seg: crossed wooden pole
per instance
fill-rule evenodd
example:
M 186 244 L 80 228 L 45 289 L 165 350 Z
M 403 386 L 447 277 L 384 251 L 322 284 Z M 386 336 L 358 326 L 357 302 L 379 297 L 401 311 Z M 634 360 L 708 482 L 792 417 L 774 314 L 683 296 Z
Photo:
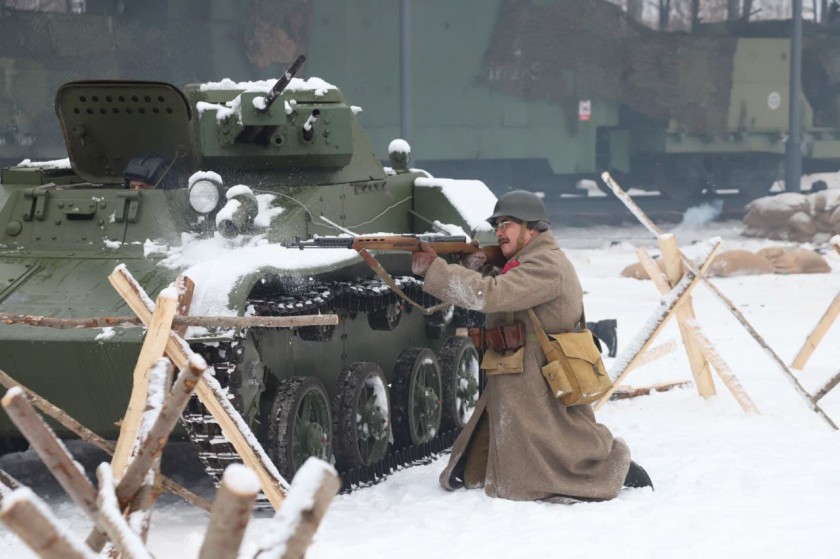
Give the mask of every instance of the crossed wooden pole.
M 805 341 L 790 365 L 792 369 L 802 370 L 814 352 L 821 343 L 824 337 L 840 313 L 840 292 L 834 298 L 827 309 Z M 824 397 L 840 383 L 840 371 L 838 371 L 810 398 L 814 404 Z M 840 236 L 836 236 L 829 242 L 835 250 L 840 254 Z
M 731 301 L 704 275 L 713 258 L 720 241 L 705 255 L 699 269 L 680 250 L 673 235 L 664 235 L 643 211 L 606 171 L 601 178 L 633 214 L 659 241 L 666 268 L 666 279 L 648 257 L 641 256 L 640 260 L 657 286 L 666 296 L 640 333 L 616 361 L 612 375 L 617 386 L 634 366 L 634 362 L 641 359 L 653 340 L 662 330 L 668 319 L 676 314 L 698 390 L 705 398 L 714 394 L 714 386 L 707 370 L 712 367 L 745 411 L 754 413 L 757 409 L 723 360 L 703 334 L 693 315 L 693 309 L 689 306 L 678 312 L 679 306 L 690 305 L 690 291 L 701 282 L 713 293 L 782 370 L 811 408 L 834 429 L 838 427 L 802 386 L 784 362 L 763 339 Z M 611 393 L 607 393 L 595 406 L 596 411 L 606 402 Z
M 156 471 L 162 451 L 190 396 L 197 392 L 247 466 L 233 464 L 226 469 L 211 510 L 211 518 L 199 558 L 236 558 L 255 498 L 261 488 L 275 509 L 285 502 L 274 518 L 279 524 L 258 550 L 257 557 L 302 558 L 331 500 L 340 487 L 340 480 L 331 465 L 313 458 L 303 464 L 291 486 L 282 479 L 241 417 L 228 403 L 215 379 L 204 374 L 208 368 L 202 357 L 193 354 L 182 338 L 186 325 L 171 330 L 173 315 L 188 312 L 193 284 L 186 278 L 177 279 L 177 288 L 163 290 L 154 304 L 122 265 L 108 278 L 148 328 L 134 374 L 133 392 L 116 447 L 111 446 L 57 408 L 0 371 L 0 382 L 9 389 L 2 399 L 3 408 L 77 506 L 94 520 L 94 526 L 84 543 L 50 513 L 47 506 L 34 493 L 0 470 L 0 518 L 40 556 L 94 558 L 110 540 L 117 553 L 129 559 L 151 557 L 144 544 L 156 495 Z M 102 463 L 97 470 L 98 490 L 88 479 L 63 444 L 36 412 L 35 406 L 87 440 L 114 454 L 112 464 Z M 197 505 L 210 509 L 209 503 L 168 479 L 168 487 Z M 338 323 L 336 315 L 312 316 L 306 325 Z M 172 383 L 173 362 L 182 371 Z M 124 516 L 142 514 L 129 525 Z M 273 327 L 289 326 L 279 316 Z M 282 501 L 287 490 L 292 497 L 287 502 Z M 30 320 L 14 321 L 33 325 Z
M 115 474 L 119 476 L 130 455 L 130 448 L 127 443 L 121 446 L 120 442 L 135 433 L 139 423 L 140 403 L 145 400 L 149 360 L 158 358 L 165 353 L 179 371 L 199 360 L 206 370 L 203 359 L 194 354 L 182 337 L 171 329 L 171 323 L 177 304 L 177 294 L 164 290 L 158 297 L 158 304 L 152 305 L 149 297 L 124 266 L 118 266 L 108 278 L 114 288 L 123 298 L 131 309 L 149 329 L 134 374 L 135 381 L 129 406 L 112 464 Z M 232 407 L 215 378 L 203 373 L 194 391 L 201 402 L 218 422 L 225 436 L 235 449 L 245 464 L 257 474 L 263 491 L 274 509 L 278 511 L 289 484 L 284 480 L 238 412 Z M 123 429 L 127 432 L 124 438 Z

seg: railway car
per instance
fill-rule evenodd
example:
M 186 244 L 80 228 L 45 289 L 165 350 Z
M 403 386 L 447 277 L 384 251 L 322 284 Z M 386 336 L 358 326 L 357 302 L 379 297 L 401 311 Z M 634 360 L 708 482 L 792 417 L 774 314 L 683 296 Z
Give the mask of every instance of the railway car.
M 510 0 L 428 0 L 410 4 L 410 139 L 418 166 L 438 176 L 481 179 L 497 192 L 514 187 L 573 193 L 580 179 L 596 179 L 603 170 L 610 170 L 627 186 L 659 191 L 676 200 L 733 189 L 751 197 L 763 195 L 782 174 L 788 119 L 790 58 L 789 21 L 701 25 L 691 33 L 662 33 L 643 26 L 607 0 L 514 1 Z M 336 0 L 296 0 L 280 3 L 265 0 L 213 2 L 197 12 L 188 0 L 158 0 L 119 11 L 106 3 L 90 3 L 86 14 L 48 14 L 5 9 L 0 20 L 0 160 L 64 158 L 63 146 L 50 111 L 49 92 L 66 80 L 96 78 L 150 79 L 182 83 L 226 76 L 239 81 L 277 74 L 300 52 L 309 56 L 308 73 L 334 76 L 361 110 L 358 116 L 383 162 L 390 140 L 401 135 L 399 27 L 400 10 L 400 2 L 340 2 Z M 805 25 L 801 110 L 803 172 L 834 171 L 840 166 L 840 118 L 838 102 L 840 31 L 834 25 Z

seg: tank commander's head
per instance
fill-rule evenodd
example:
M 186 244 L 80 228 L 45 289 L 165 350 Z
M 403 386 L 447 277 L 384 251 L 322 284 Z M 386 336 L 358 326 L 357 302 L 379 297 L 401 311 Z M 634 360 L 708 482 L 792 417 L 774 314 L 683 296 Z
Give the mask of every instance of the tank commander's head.
M 169 189 L 177 188 L 177 180 L 175 174 L 169 172 L 172 166 L 169 160 L 157 154 L 147 154 L 142 156 L 132 158 L 126 166 L 123 172 L 124 183 L 125 187 L 132 190 Z

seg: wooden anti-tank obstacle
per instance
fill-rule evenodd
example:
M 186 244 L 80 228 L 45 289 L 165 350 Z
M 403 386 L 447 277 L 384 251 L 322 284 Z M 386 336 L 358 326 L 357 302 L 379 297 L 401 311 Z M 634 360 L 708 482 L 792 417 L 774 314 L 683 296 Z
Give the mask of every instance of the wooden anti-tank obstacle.
M 837 429 L 836 425 L 804 389 L 785 364 L 756 331 L 734 304 L 704 275 L 713 258 L 715 249 L 705 257 L 704 263 L 698 268 L 682 254 L 674 239 L 672 248 L 663 251 L 667 271 L 668 259 L 680 261 L 684 269 L 684 275 L 678 284 L 665 283 L 660 272 L 649 258 L 642 256 L 640 260 L 659 289 L 663 291 L 668 287 L 668 295 L 651 318 L 637 340 L 625 352 L 626 356 L 619 357 L 615 366 L 617 372 L 616 385 L 625 376 L 633 362 L 639 357 L 662 328 L 678 304 L 695 285 L 702 281 L 765 351 L 779 366 L 793 384 L 798 393 L 807 400 L 812 410 L 819 414 L 832 428 Z M 687 335 L 704 356 L 704 360 L 711 364 L 745 411 L 756 411 L 754 404 L 700 330 L 695 320 L 685 320 L 681 332 L 685 341 Z M 661 241 L 663 236 L 667 238 L 606 171 L 601 177 L 615 194 L 644 226 Z M 609 398 L 608 394 L 596 404 L 596 410 Z M 692 366 L 693 373 L 697 367 Z
M 118 267 L 110 279 L 144 323 L 150 324 L 135 372 L 135 385 L 123 425 L 114 461 L 122 471 L 116 480 L 114 466 L 103 462 L 97 470 L 98 491 L 76 466 L 70 453 L 34 410 L 30 397 L 41 409 L 84 438 L 110 451 L 111 446 L 44 399 L 27 391 L 0 370 L 0 380 L 9 389 L 2 400 L 3 407 L 74 502 L 94 521 L 94 528 L 84 543 L 52 515 L 46 505 L 26 487 L 12 489 L 9 476 L 0 477 L 0 518 L 42 557 L 95 557 L 109 540 L 117 553 L 125 557 L 151 557 L 145 546 L 145 532 L 153 504 L 154 467 L 192 392 L 210 383 L 203 397 L 224 400 L 223 396 L 203 374 L 208 367 L 199 356 L 193 355 L 179 333 L 170 331 L 177 292 L 181 292 L 179 310 L 186 313 L 191 295 L 191 282 L 179 277 L 180 289 L 161 293 L 156 308 L 149 308 L 145 294 L 123 267 Z M 261 447 L 236 412 L 220 401 L 214 406 L 205 399 L 205 405 L 212 410 L 221 410 L 216 418 L 223 426 L 226 437 L 246 439 L 243 460 L 265 470 L 261 473 L 236 463 L 226 470 L 212 511 L 211 521 L 199 557 L 237 557 L 254 501 L 261 487 L 276 509 L 283 500 L 283 491 L 273 499 L 270 491 L 289 487 L 272 466 Z M 288 491 L 302 494 L 274 516 L 280 525 L 258 551 L 259 557 L 302 558 L 329 503 L 341 486 L 334 468 L 313 457 L 300 470 Z M 164 350 L 182 370 L 173 387 L 168 389 L 171 361 L 162 357 Z M 145 523 L 128 525 L 123 515 L 132 510 L 144 514 Z M 320 323 L 336 323 L 337 316 L 325 316 Z M 199 505 L 203 499 L 194 496 Z
M 195 388 L 196 395 L 217 421 L 226 437 L 231 443 L 245 464 L 252 468 L 258 475 L 264 493 L 276 511 L 280 506 L 287 483 L 283 479 L 236 410 L 231 406 L 215 378 L 203 375 Z M 144 324 L 151 325 L 154 308 L 150 308 L 150 300 L 143 289 L 129 273 L 124 266 L 118 266 L 109 277 L 110 282 Z M 174 332 L 169 330 L 164 351 L 178 369 L 183 369 L 192 361 L 200 358 L 192 352 L 184 340 Z
M 805 341 L 803 345 L 791 363 L 791 368 L 802 370 L 813 353 L 821 343 L 824 337 L 840 313 L 840 292 L 834 298 L 827 309 Z M 825 396 L 840 383 L 840 371 L 838 371 L 811 397 L 811 401 L 815 404 Z M 830 241 L 831 246 L 840 254 L 840 236 L 835 236 Z
M 131 462 L 123 480 L 115 482 L 110 464 L 104 462 L 97 468 L 98 490 L 78 467 L 65 447 L 35 411 L 22 388 L 13 386 L 2 399 L 3 407 L 71 498 L 96 524 L 87 541 L 83 541 L 51 513 L 48 506 L 28 488 L 17 484 L 7 476 L 0 476 L 0 519 L 41 557 L 52 559 L 75 558 L 90 559 L 99 557 L 98 552 L 108 541 L 121 556 L 131 559 L 152 558 L 143 539 L 125 519 L 123 513 L 127 499 L 122 489 L 126 478 L 142 477 L 152 462 L 139 456 L 141 463 Z M 340 488 L 340 480 L 331 465 L 311 457 L 299 470 L 290 488 L 288 504 L 274 515 L 274 525 L 253 557 L 266 558 L 299 559 L 303 557 L 329 504 Z M 258 477 L 246 466 L 234 464 L 226 469 L 211 512 L 211 519 L 198 557 L 205 559 L 237 557 L 260 485 Z M 158 429 L 164 423 L 175 424 L 158 416 L 152 429 L 140 431 L 136 446 L 146 449 L 161 445 L 169 435 Z M 169 402 L 184 399 L 177 393 L 168 397 L 162 408 L 150 401 L 150 407 L 159 409 L 161 416 L 170 406 L 170 412 L 182 404 Z

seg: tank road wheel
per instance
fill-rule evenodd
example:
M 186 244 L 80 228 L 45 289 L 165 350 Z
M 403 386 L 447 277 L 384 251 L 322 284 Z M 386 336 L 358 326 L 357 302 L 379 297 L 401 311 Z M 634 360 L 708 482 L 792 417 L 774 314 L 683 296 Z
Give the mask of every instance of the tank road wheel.
M 476 349 L 469 338 L 457 336 L 449 338 L 439 352 L 438 357 L 441 370 L 443 393 L 442 424 L 444 429 L 460 429 L 466 424 L 475 409 L 479 396 L 479 357 Z
M 332 418 L 327 392 L 322 382 L 314 377 L 294 377 L 280 382 L 272 407 L 268 432 L 269 452 L 277 467 L 287 480 L 291 480 L 295 473 L 311 455 L 329 462 L 332 452 Z
M 398 302 L 393 302 L 368 314 L 368 320 L 370 328 L 374 330 L 387 331 L 392 331 L 396 329 L 400 321 L 402 314 L 402 305 Z
M 337 469 L 345 470 L 377 462 L 385 456 L 389 442 L 390 434 L 389 405 L 385 376 L 378 364 L 367 362 L 357 362 L 344 369 L 338 378 L 334 409 L 334 451 Z
M 400 354 L 394 368 L 392 379 L 391 396 L 395 445 L 400 448 L 430 441 L 438 433 L 441 419 L 441 403 L 442 387 L 440 369 L 434 352 L 427 348 L 406 348 Z

